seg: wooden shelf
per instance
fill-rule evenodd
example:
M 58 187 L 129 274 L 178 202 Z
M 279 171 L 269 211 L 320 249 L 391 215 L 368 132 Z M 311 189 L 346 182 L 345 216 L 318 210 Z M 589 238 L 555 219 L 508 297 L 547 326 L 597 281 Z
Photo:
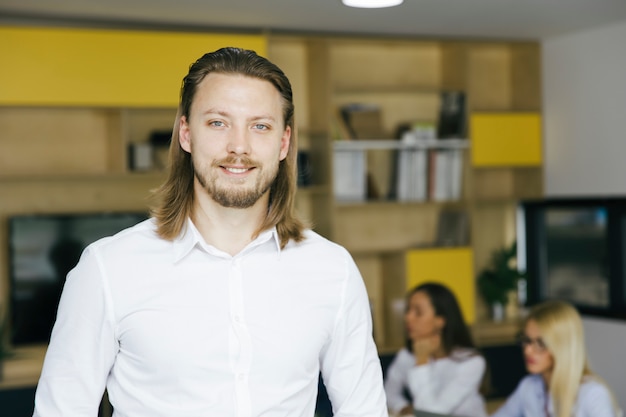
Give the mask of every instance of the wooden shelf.
M 40 375 L 47 346 L 45 345 L 34 345 L 25 347 L 15 348 L 13 356 L 2 363 L 3 369 L 3 375 L 0 379 L 0 390 L 15 389 L 19 388 L 32 387 L 37 385 Z
M 367 95 L 371 94 L 390 95 L 400 94 L 402 95 L 406 94 L 411 95 L 419 94 L 432 95 L 437 95 L 440 93 L 440 89 L 430 86 L 409 85 L 387 86 L 380 86 L 371 85 L 367 86 L 341 87 L 335 88 L 335 95 Z
M 152 171 L 123 172 L 119 173 L 98 173 L 79 175 L 74 175 L 63 173 L 53 173 L 45 175 L 41 174 L 30 175 L 4 176 L 0 175 L 0 184 L 21 183 L 21 184 L 36 183 L 79 183 L 83 182 L 96 183 L 122 181 L 162 181 L 165 177 L 165 171 L 150 170 Z
M 439 92 L 445 90 L 460 90 L 466 92 L 468 117 L 475 111 L 540 114 L 541 94 L 539 59 L 540 53 L 537 43 L 527 42 L 400 41 L 345 38 L 325 45 L 328 63 L 326 79 L 329 83 L 327 107 L 334 110 L 340 105 L 358 102 L 377 105 L 381 112 L 384 132 L 394 132 L 399 122 L 436 121 L 439 109 Z M 333 238 L 352 252 L 364 276 L 374 306 L 375 332 L 378 339 L 384 346 L 397 348 L 387 335 L 393 331 L 393 299 L 402 296 L 405 287 L 391 294 L 385 283 L 403 283 L 406 277 L 389 260 L 393 253 L 401 254 L 412 248 L 432 245 L 436 238 L 438 215 L 444 210 L 460 210 L 468 212 L 474 276 L 486 265 L 494 249 L 509 243 L 515 236 L 515 207 L 520 198 L 537 197 L 543 194 L 543 173 L 541 162 L 526 166 L 508 163 L 520 155 L 505 155 L 500 164 L 484 167 L 471 165 L 473 139 L 470 133 L 469 139 L 451 143 L 453 147 L 468 149 L 464 163 L 461 199 L 448 202 L 402 202 L 383 200 L 335 201 Z M 386 179 L 393 168 L 386 165 L 384 152 L 403 149 L 403 144 L 397 140 L 384 139 L 377 141 L 332 141 L 332 149 L 343 151 L 379 152 L 381 164 L 370 166 L 379 171 L 369 175 L 374 180 Z M 484 320 L 487 312 L 478 293 L 476 299 L 476 334 L 481 343 L 512 342 L 516 330 L 508 323 L 494 324 Z
M 498 322 L 483 319 L 473 324 L 471 328 L 475 344 L 480 347 L 485 346 L 509 345 L 517 343 L 517 335 L 519 334 L 521 323 L 521 319 L 509 319 Z
M 149 204 L 150 190 L 160 185 L 164 177 L 162 172 L 154 174 L 106 174 L 78 176 L 54 175 L 46 177 L 42 176 L 7 178 L 0 179 L 0 195 L 11 196 L 11 198 L 3 198 L 3 203 L 0 209 L 0 216 L 13 213 L 64 212 L 115 210 L 146 210 Z
M 470 164 L 473 137 L 456 140 L 440 140 L 432 144 L 437 148 L 464 149 L 462 194 L 458 200 L 442 202 L 402 202 L 381 200 L 346 203 L 336 200 L 333 194 L 333 153 L 335 149 L 369 151 L 382 156 L 373 163 L 375 180 L 386 179 L 392 168 L 384 160 L 392 151 L 418 147 L 390 139 L 334 142 L 332 125 L 338 106 L 355 102 L 375 103 L 381 107 L 383 131 L 388 137 L 401 124 L 437 120 L 442 90 L 461 90 L 466 92 L 468 111 L 541 113 L 540 46 L 537 42 L 431 40 L 274 34 L 266 36 L 227 36 L 232 40 L 260 50 L 283 69 L 292 82 L 301 149 L 307 149 L 312 165 L 312 186 L 298 188 L 295 209 L 315 226 L 316 231 L 350 249 L 363 275 L 375 309 L 374 327 L 382 346 L 395 294 L 386 293 L 384 282 L 404 283 L 406 278 L 387 261 L 393 252 L 402 254 L 413 248 L 432 245 L 436 238 L 438 217 L 446 209 L 464 210 L 470 220 L 470 245 L 476 274 L 489 260 L 492 250 L 509 242 L 515 235 L 514 207 L 517 199 L 542 196 L 543 170 L 540 163 L 530 166 L 514 166 L 505 161 L 502 166 L 474 167 Z M 0 222 L 12 213 L 109 211 L 147 209 L 150 191 L 163 181 L 162 172 L 134 173 L 128 169 L 128 144 L 145 141 L 150 131 L 172 128 L 179 85 L 175 85 L 172 96 L 163 85 L 154 100 L 128 96 L 129 86 L 98 102 L 88 88 L 80 90 L 55 81 L 52 72 L 39 80 L 46 84 L 45 94 L 20 98 L 23 89 L 10 88 L 0 100 L 0 122 L 2 153 L 0 157 Z M 75 48 L 93 39 L 101 42 L 103 31 L 80 30 L 64 32 Z M 490 343 L 499 340 L 498 332 L 512 333 L 508 325 L 498 324 L 493 332 L 488 324 L 477 330 L 477 338 Z M 6 75 L 38 66 L 9 59 Z M 7 271 L 0 268 L 0 294 L 7 296 Z M 203 34 L 188 34 L 194 45 L 206 45 Z M 0 265 L 6 265 L 6 244 L 0 244 Z M 140 32 L 127 34 L 137 46 L 138 37 L 153 35 Z M 477 323 L 485 318 L 477 298 Z M 223 41 L 223 36 L 208 36 L 209 41 Z M 58 68 L 76 67 L 68 60 Z M 0 237 L 6 236 L 7 229 L 0 224 Z M 192 44 L 181 53 L 195 53 Z M 168 56 L 170 62 L 191 62 L 186 58 L 173 60 Z M 168 42 L 179 35 L 163 34 Z M 55 30 L 42 28 L 38 36 Z M 159 79 L 171 79 L 170 75 L 157 74 Z M 38 43 L 26 45 L 38 52 Z M 89 91 L 89 100 L 84 102 L 84 91 Z M 25 72 L 15 78 L 30 77 Z
M 333 147 L 335 151 L 356 151 L 379 150 L 414 150 L 425 149 L 465 149 L 469 148 L 469 141 L 465 139 L 439 139 L 428 141 L 421 141 L 418 143 L 411 143 L 393 139 L 381 139 L 379 140 L 341 140 L 333 142 Z
M 478 348 L 502 346 L 509 346 L 517 343 L 517 337 L 519 333 L 521 324 L 521 320 L 515 319 L 509 319 L 499 322 L 492 321 L 483 319 L 470 325 L 470 329 L 474 343 Z M 381 344 L 377 347 L 380 354 L 394 354 L 404 346 L 401 339 L 396 338 L 395 341 L 387 340 L 387 344 Z
M 368 204 L 338 206 L 335 212 L 335 240 L 353 252 L 380 252 L 400 250 L 418 246 L 432 245 L 436 237 L 436 230 L 439 210 L 441 206 L 437 204 L 409 204 L 387 203 L 374 203 Z

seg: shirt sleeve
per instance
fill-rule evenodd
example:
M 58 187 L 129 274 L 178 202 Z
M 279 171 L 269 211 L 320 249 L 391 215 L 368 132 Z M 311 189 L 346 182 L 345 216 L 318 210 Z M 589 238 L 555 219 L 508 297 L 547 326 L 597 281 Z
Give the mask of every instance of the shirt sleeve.
M 384 382 L 384 386 L 387 399 L 387 404 L 390 411 L 397 414 L 402 409 L 411 404 L 404 394 L 406 386 L 406 377 L 408 370 L 414 366 L 415 362 L 414 358 L 408 351 L 404 349 L 398 352 L 387 369 L 386 377 Z
M 485 360 L 479 354 L 466 359 L 457 361 L 451 360 L 446 365 L 454 368 L 454 372 L 448 373 L 444 376 L 440 373 L 435 371 L 435 366 L 440 364 L 431 363 L 413 367 L 409 372 L 408 379 L 410 391 L 413 398 L 413 409 L 421 409 L 441 413 L 448 413 L 454 410 L 468 397 L 477 393 L 479 389 L 485 369 Z
M 334 417 L 388 417 L 384 391 L 381 365 L 372 334 L 372 318 L 367 293 L 361 276 L 350 256 L 346 265 L 348 277 L 343 289 L 342 301 L 331 337 L 321 355 L 321 371 L 333 410 Z
M 618 415 L 614 407 L 613 400 L 606 386 L 598 382 L 592 381 L 581 385 L 581 389 L 579 391 L 579 397 L 577 403 L 577 416 L 586 417 L 617 417 Z
M 523 384 L 525 383 L 525 379 L 522 379 L 516 388 L 516 390 L 508 397 L 506 401 L 495 413 L 491 414 L 491 417 L 524 417 L 523 410 L 524 397 L 523 392 Z
M 60 301 L 56 320 L 46 354 L 40 379 L 36 391 L 34 417 L 96 417 L 106 384 L 106 380 L 113 363 L 118 347 L 114 337 L 113 322 L 108 304 L 108 294 L 103 284 L 101 269 L 97 257 L 88 247 L 77 266 L 68 275 Z

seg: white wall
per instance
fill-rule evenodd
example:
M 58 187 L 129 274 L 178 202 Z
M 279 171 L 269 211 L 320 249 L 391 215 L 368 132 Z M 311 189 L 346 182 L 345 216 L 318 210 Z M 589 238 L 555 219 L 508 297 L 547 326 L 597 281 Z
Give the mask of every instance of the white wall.
M 547 195 L 626 195 L 626 22 L 546 40 L 542 43 L 543 77 L 545 190 Z M 626 409 L 626 322 L 585 317 L 584 321 L 590 362 L 595 371 L 608 381 L 623 409 Z
M 582 32 L 545 41 L 542 46 L 544 107 L 546 193 L 550 195 L 613 194 L 626 194 L 626 22 L 595 30 Z
M 624 383 L 626 380 L 626 360 L 624 360 L 626 349 L 626 325 L 621 321 L 598 318 L 587 317 L 583 319 L 587 346 L 589 350 L 589 360 L 591 368 L 597 373 L 604 378 L 611 387 L 622 409 L 626 410 L 626 387 Z

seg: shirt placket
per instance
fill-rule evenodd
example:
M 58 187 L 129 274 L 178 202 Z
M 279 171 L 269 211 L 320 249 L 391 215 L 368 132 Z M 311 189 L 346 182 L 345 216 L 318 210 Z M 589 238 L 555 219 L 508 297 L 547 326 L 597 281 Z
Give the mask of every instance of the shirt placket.
M 230 318 L 231 322 L 230 329 L 231 363 L 233 368 L 235 392 L 236 417 L 251 417 L 251 406 L 249 384 L 249 375 L 251 363 L 251 340 L 247 324 L 245 320 L 243 295 L 243 276 L 242 263 L 240 258 L 234 258 L 231 262 L 229 285 L 230 289 Z

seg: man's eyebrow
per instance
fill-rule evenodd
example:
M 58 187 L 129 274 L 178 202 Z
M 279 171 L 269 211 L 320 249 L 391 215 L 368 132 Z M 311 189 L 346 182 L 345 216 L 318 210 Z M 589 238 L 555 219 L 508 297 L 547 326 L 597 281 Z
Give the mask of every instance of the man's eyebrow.
M 212 114 L 218 114 L 222 116 L 228 116 L 229 114 L 229 113 L 223 110 L 218 109 L 214 108 L 210 108 L 202 112 L 203 115 Z
M 221 115 L 219 116 L 229 117 L 231 114 L 227 111 L 215 108 L 211 108 L 202 112 L 203 115 L 216 114 Z M 267 114 L 268 115 L 263 115 L 253 116 L 247 119 L 250 121 L 268 120 L 274 122 L 278 121 L 277 120 L 274 116 Z
M 262 115 L 258 116 L 255 116 L 250 118 L 249 120 L 253 121 L 264 120 L 269 120 L 274 122 L 276 121 L 275 117 L 274 117 L 270 115 Z

